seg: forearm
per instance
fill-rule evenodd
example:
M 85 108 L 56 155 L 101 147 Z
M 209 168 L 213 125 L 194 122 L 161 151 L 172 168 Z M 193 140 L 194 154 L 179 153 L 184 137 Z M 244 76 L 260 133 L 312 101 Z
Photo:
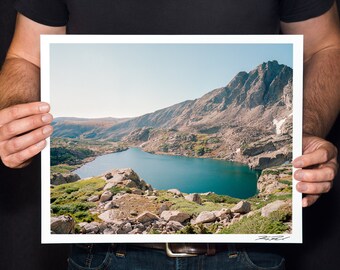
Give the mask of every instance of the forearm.
M 304 120 L 303 129 L 304 133 L 310 134 L 320 137 L 325 137 L 334 123 L 340 110 L 340 49 L 336 48 L 332 49 L 330 48 L 319 52 L 314 55 L 309 60 L 305 62 L 304 69 Z
M 1 70 L 0 75 L 0 110 L 8 107 L 12 105 L 37 101 L 40 99 L 40 69 L 36 66 L 28 61 L 18 58 L 8 58 L 5 62 Z

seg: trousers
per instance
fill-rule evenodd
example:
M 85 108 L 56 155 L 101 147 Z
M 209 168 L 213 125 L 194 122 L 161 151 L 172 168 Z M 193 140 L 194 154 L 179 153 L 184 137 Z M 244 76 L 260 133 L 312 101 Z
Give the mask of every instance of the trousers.
M 130 244 L 77 244 L 73 246 L 71 255 L 68 261 L 68 270 L 147 270 L 242 270 L 268 269 L 275 270 L 280 270 L 285 269 L 285 261 L 283 257 L 277 254 L 266 252 L 262 252 L 256 251 L 256 248 L 252 249 L 240 249 L 231 243 L 229 249 L 211 256 L 205 255 L 199 255 L 194 257 L 176 258 L 172 258 L 167 256 L 165 251 L 140 247 L 136 247 Z

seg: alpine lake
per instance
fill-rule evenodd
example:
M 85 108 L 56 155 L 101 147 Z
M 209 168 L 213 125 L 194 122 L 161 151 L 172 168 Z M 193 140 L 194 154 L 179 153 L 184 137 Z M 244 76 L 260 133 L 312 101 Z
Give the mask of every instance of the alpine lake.
M 151 154 L 143 151 L 139 148 L 130 148 L 125 151 L 101 156 L 77 169 L 73 172 L 77 174 L 82 178 L 86 178 L 101 175 L 110 170 L 124 168 L 131 168 L 143 179 L 153 187 L 159 190 L 177 189 L 185 193 L 200 193 L 213 192 L 217 194 L 243 199 L 254 196 L 257 192 L 257 182 L 260 172 L 252 169 L 245 165 L 237 163 L 214 159 L 198 158 L 168 155 L 161 155 Z

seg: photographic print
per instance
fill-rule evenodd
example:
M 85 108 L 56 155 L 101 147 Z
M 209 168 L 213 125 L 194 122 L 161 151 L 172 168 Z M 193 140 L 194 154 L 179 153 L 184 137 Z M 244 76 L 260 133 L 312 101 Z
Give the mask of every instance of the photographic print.
M 42 241 L 47 243 L 64 242 L 301 242 L 301 195 L 296 192 L 293 176 L 292 160 L 301 154 L 302 114 L 302 37 L 296 36 L 42 36 L 42 101 L 50 102 L 54 131 L 42 156 Z

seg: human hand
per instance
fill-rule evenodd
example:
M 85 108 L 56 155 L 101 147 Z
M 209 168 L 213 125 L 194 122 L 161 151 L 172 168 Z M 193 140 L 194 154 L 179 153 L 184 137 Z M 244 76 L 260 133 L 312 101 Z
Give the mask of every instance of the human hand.
M 22 104 L 13 106 L 0 110 L 0 157 L 4 165 L 5 165 L 11 168 L 20 168 L 24 167 L 30 163 L 31 158 L 38 154 L 46 145 L 46 138 L 52 134 L 53 130 L 52 126 L 50 124 L 54 118 L 49 113 L 50 107 L 47 103 L 41 102 L 34 102 L 32 103 Z
M 317 201 L 321 194 L 329 192 L 332 187 L 334 178 L 337 173 L 339 166 L 337 160 L 337 148 L 331 143 L 321 138 L 315 136 L 305 135 L 303 137 L 303 155 L 297 158 L 293 162 L 293 167 L 300 169 L 295 171 L 294 178 L 299 181 L 296 187 L 299 192 L 306 194 L 302 201 L 302 206 L 306 207 L 311 205 Z

